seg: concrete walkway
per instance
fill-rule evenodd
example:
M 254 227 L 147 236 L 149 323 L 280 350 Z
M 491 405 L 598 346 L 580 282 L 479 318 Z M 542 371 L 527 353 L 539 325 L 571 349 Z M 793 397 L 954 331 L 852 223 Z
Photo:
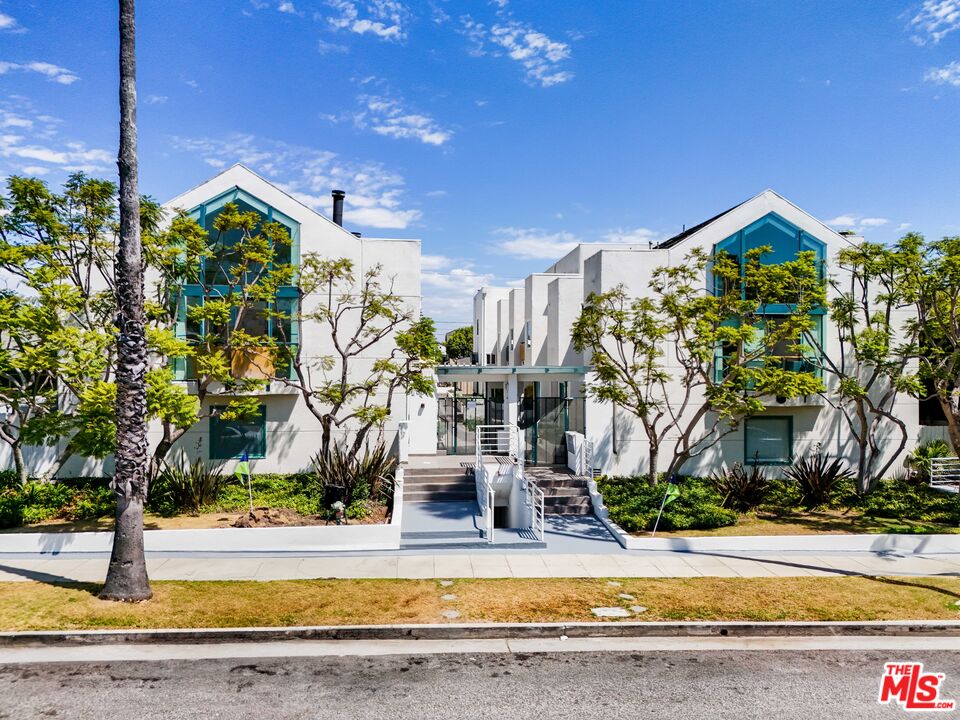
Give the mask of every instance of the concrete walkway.
M 807 576 L 830 577 L 857 575 L 920 576 L 960 577 L 960 554 L 918 555 L 901 556 L 870 552 L 825 554 L 755 555 L 748 557 L 725 553 L 669 553 L 623 552 L 616 554 L 497 553 L 489 551 L 472 554 L 408 554 L 295 557 L 288 556 L 240 557 L 148 557 L 148 571 L 153 580 L 261 580 L 332 578 L 406 578 L 413 579 L 470 578 L 741 577 L 788 577 Z M 6 557 L 0 557 L 0 581 L 98 582 L 104 579 L 109 558 Z

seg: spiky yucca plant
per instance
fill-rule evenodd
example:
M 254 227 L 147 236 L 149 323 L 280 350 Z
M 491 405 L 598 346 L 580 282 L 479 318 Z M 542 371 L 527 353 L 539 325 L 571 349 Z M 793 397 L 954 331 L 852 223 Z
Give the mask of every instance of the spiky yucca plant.
M 822 453 L 818 452 L 809 458 L 802 457 L 786 470 L 785 474 L 787 478 L 796 482 L 802 494 L 802 506 L 809 510 L 825 505 L 830 501 L 832 495 L 842 483 L 853 480 L 856 476 L 838 459 L 828 460 Z
M 735 463 L 729 470 L 714 472 L 710 477 L 710 482 L 718 493 L 723 497 L 722 506 L 743 513 L 753 509 L 762 503 L 769 491 L 769 484 L 763 469 L 758 465 L 753 465 L 749 469 L 740 463 Z

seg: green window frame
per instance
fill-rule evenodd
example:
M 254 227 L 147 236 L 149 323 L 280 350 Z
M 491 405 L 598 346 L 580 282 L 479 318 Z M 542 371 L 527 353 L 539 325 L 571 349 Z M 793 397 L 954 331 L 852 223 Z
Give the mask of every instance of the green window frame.
M 266 419 L 266 405 L 260 405 L 258 417 L 253 419 L 239 420 L 225 420 L 219 417 L 219 412 L 225 410 L 228 406 L 215 406 L 210 409 L 215 412 L 209 419 L 209 459 L 214 460 L 224 460 L 240 458 L 245 450 L 251 459 L 261 459 L 265 457 L 267 448 Z
M 763 415 L 747 418 L 744 422 L 744 465 L 790 465 L 793 461 L 793 416 L 779 416 Z

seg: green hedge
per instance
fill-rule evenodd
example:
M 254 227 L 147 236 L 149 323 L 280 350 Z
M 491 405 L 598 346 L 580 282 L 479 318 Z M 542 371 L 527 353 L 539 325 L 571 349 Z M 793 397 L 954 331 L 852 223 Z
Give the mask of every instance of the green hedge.
M 960 495 L 936 490 L 926 486 L 920 486 L 900 480 L 883 481 L 860 501 L 859 508 L 865 516 L 891 519 L 912 520 L 951 525 L 960 525 Z
M 29 482 L 21 487 L 18 483 L 5 483 L 0 492 L 0 528 L 9 528 L 56 519 L 68 520 L 88 520 L 110 515 L 114 512 L 115 502 L 106 478 L 71 478 L 52 483 Z
M 662 481 L 651 487 L 645 477 L 605 477 L 598 480 L 598 487 L 609 510 L 611 519 L 626 530 L 631 532 L 652 530 L 668 484 Z M 736 524 L 738 514 L 722 507 L 722 498 L 711 486 L 708 481 L 696 478 L 683 478 L 679 480 L 680 496 L 665 507 L 658 528 L 666 530 L 710 529 Z

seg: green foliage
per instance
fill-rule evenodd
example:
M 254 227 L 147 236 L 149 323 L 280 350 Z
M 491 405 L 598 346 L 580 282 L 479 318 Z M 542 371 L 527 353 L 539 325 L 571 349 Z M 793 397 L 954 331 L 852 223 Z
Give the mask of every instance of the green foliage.
M 251 478 L 254 506 L 289 509 L 304 515 L 322 514 L 324 510 L 322 494 L 314 483 L 312 474 L 308 473 L 288 474 L 255 474 Z M 218 498 L 204 507 L 203 511 L 213 511 L 230 512 L 249 510 L 248 492 L 245 483 L 230 482 L 223 487 Z
M 393 475 L 395 460 L 388 453 L 384 445 L 379 445 L 372 451 L 366 450 L 361 458 L 351 454 L 335 446 L 329 454 L 318 453 L 312 460 L 315 482 L 325 495 L 329 489 L 335 490 L 343 504 L 349 508 L 356 503 L 371 500 L 389 502 L 393 493 Z
M 0 527 L 15 527 L 52 520 L 89 520 L 111 515 L 115 506 L 115 501 L 106 478 L 74 478 L 55 483 L 30 482 L 0 490 Z
M 9 489 L 0 490 L 0 529 L 20 527 L 24 524 L 24 507 L 25 503 L 22 494 L 17 490 Z
M 801 505 L 808 510 L 826 505 L 839 494 L 845 484 L 853 480 L 854 476 L 839 459 L 830 460 L 818 451 L 811 458 L 801 457 L 791 466 L 785 470 L 785 476 L 796 484 L 801 494 Z
M 609 510 L 611 519 L 626 530 L 632 532 L 652 529 L 668 484 L 663 481 L 651 486 L 644 476 L 605 478 L 598 479 L 598 487 Z M 722 507 L 723 499 L 710 483 L 697 478 L 682 478 L 679 485 L 680 491 L 679 497 L 664 508 L 659 528 L 667 530 L 708 529 L 736 524 L 737 513 Z
M 770 485 L 762 468 L 757 465 L 747 468 L 740 463 L 735 463 L 729 470 L 716 472 L 711 475 L 709 480 L 715 490 L 722 498 L 721 506 L 742 513 L 747 512 L 759 506 L 766 498 L 770 490 Z
M 945 458 L 954 456 L 949 444 L 942 440 L 932 440 L 917 446 L 907 459 L 907 465 L 911 472 L 910 479 L 917 483 L 924 484 L 930 482 L 931 468 L 931 460 L 935 458 Z
M 772 265 L 763 261 L 772 248 L 759 246 L 740 259 L 723 252 L 711 257 L 701 250 L 692 251 L 680 264 L 656 269 L 645 297 L 630 297 L 623 285 L 604 293 L 590 295 L 571 331 L 575 349 L 589 354 L 595 375 L 586 392 L 600 401 L 614 403 L 637 416 L 648 441 L 651 464 L 668 436 L 678 437 L 666 475 L 676 474 L 686 461 L 714 445 L 737 426 L 742 418 L 762 411 L 769 396 L 786 399 L 822 392 L 824 383 L 810 368 L 789 361 L 810 354 L 802 339 L 816 327 L 813 313 L 826 303 L 825 285 L 814 253 L 803 251 L 792 260 Z M 769 315 L 767 308 L 773 304 L 786 308 L 783 314 Z M 704 280 L 712 275 L 716 287 L 708 292 Z M 671 412 L 670 405 L 686 407 L 686 413 Z M 669 362 L 664 355 L 665 347 L 671 348 Z
M 882 482 L 863 498 L 860 507 L 866 516 L 956 525 L 960 524 L 960 496 L 905 482 L 901 480 L 891 480 Z
M 464 326 L 456 329 L 447 334 L 445 341 L 445 346 L 447 357 L 453 360 L 463 358 L 467 358 L 472 355 L 473 347 L 473 330 L 472 326 Z
M 194 460 L 164 467 L 154 481 L 150 489 L 150 505 L 158 514 L 171 515 L 186 512 L 196 513 L 203 507 L 216 501 L 229 477 L 221 473 L 221 466 L 209 465 L 201 460 Z

